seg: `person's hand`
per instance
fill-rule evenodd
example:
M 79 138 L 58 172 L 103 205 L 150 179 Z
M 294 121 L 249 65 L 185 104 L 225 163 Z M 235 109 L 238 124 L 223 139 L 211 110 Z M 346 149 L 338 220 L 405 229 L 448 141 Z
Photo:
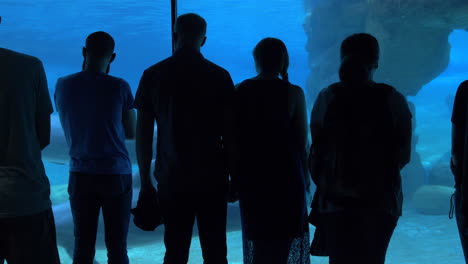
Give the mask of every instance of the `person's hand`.
M 138 195 L 143 196 L 150 195 L 157 192 L 154 186 L 151 183 L 141 184 L 140 194 Z
M 237 192 L 231 192 L 231 190 L 228 194 L 228 202 L 230 203 L 234 203 L 238 201 L 239 199 L 239 193 Z
M 232 182 L 231 184 L 230 182 L 229 186 L 228 195 L 227 199 L 229 203 L 234 203 L 238 201 L 239 199 L 239 194 L 235 187 L 234 189 Z

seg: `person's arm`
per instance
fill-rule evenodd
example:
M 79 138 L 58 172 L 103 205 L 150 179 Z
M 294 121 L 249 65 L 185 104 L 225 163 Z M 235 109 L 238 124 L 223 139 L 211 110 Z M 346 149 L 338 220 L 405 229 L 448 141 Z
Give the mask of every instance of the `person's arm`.
M 464 156 L 465 138 L 466 110 L 467 112 L 466 97 L 467 83 L 465 82 L 458 87 L 456 95 L 454 100 L 454 104 L 452 114 L 452 128 L 451 169 L 453 174 L 455 178 L 456 184 L 460 186 L 462 182 L 462 172 Z
M 122 122 L 124 127 L 126 139 L 135 139 L 136 135 L 136 115 L 134 109 L 131 109 L 123 112 Z
M 236 97 L 236 89 L 229 73 L 225 71 L 224 84 L 226 91 L 224 109 L 223 142 L 225 147 L 227 161 L 229 174 L 230 178 L 230 185 L 229 196 L 228 198 L 230 202 L 234 202 L 237 200 L 238 184 L 238 178 L 237 167 L 238 155 L 239 155 L 237 146 L 236 129 L 237 120 L 236 109 L 237 102 Z
M 307 152 L 308 138 L 308 134 L 309 132 L 308 127 L 305 96 L 303 91 L 300 87 L 296 86 L 291 86 L 292 94 L 291 99 L 293 100 L 290 104 L 294 105 L 293 114 L 293 129 L 296 133 L 295 137 L 296 141 L 296 150 L 300 153 L 304 153 L 305 156 Z
M 122 114 L 122 123 L 124 128 L 125 138 L 128 139 L 135 139 L 136 133 L 136 115 L 134 109 L 133 111 L 134 105 L 134 99 L 129 85 L 126 81 L 122 79 L 121 84 L 123 105 Z
M 309 153 L 309 169 L 311 178 L 317 187 L 319 186 L 319 172 L 320 168 L 319 153 L 317 153 L 317 146 L 320 142 L 319 135 L 321 134 L 323 113 L 325 110 L 325 103 L 323 97 L 323 92 L 320 92 L 315 101 L 311 112 L 310 119 L 310 126 L 311 138 L 312 142 Z
M 154 88 L 148 80 L 147 77 L 146 71 L 141 78 L 135 98 L 134 106 L 137 108 L 136 142 L 136 155 L 140 174 L 141 186 L 140 193 L 149 192 L 154 189 L 150 178 L 151 166 L 153 155 L 152 149 L 153 143 L 155 117 L 153 111 L 154 107 L 151 100 L 152 94 L 150 89 Z
M 153 155 L 152 148 L 153 144 L 154 124 L 154 117 L 152 113 L 139 110 L 138 111 L 137 125 L 136 134 L 136 152 L 140 175 L 141 185 L 141 190 L 144 191 L 151 189 L 152 185 L 150 177 L 151 163 Z
M 50 116 L 53 111 L 53 109 L 51 101 L 46 77 L 42 62 L 38 61 L 37 67 L 36 78 L 37 83 L 36 92 L 36 111 L 35 120 L 36 134 L 39 144 L 41 150 L 45 149 L 50 143 L 51 123 Z
M 404 96 L 398 93 L 395 93 L 395 98 L 394 105 L 397 115 L 395 120 L 398 140 L 398 162 L 400 170 L 410 162 L 411 156 L 412 125 L 412 115 L 406 99 Z
M 309 137 L 309 130 L 308 125 L 306 103 L 305 96 L 303 91 L 301 87 L 295 86 L 291 86 L 292 94 L 291 99 L 293 99 L 292 104 L 294 105 L 292 121 L 293 121 L 293 130 L 296 134 L 295 136 L 297 145 L 296 147 L 301 159 L 302 166 L 305 184 L 306 192 L 308 195 L 310 192 L 311 180 L 309 171 L 308 167 Z

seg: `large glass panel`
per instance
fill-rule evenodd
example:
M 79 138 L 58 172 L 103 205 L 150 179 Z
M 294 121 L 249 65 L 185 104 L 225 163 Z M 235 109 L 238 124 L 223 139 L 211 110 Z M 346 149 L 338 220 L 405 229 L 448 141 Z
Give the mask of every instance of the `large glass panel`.
M 346 35 L 358 32 L 370 32 L 380 40 L 382 49 L 381 64 L 375 80 L 392 84 L 414 104 L 415 142 L 412 162 L 403 172 L 403 187 L 405 191 L 404 211 L 392 238 L 387 256 L 387 263 L 463 263 L 463 255 L 455 222 L 447 218 L 454 181 L 449 166 L 451 126 L 450 119 L 454 95 L 459 83 L 464 80 L 468 62 L 467 48 L 468 38 L 468 20 L 462 11 L 468 9 L 460 0 L 403 1 L 385 0 L 262 0 L 250 1 L 228 0 L 178 0 L 179 13 L 196 12 L 208 21 L 207 43 L 202 50 L 205 57 L 227 69 L 236 83 L 256 75 L 252 54 L 253 47 L 264 37 L 278 37 L 286 43 L 290 56 L 290 80 L 305 90 L 310 108 L 319 90 L 338 80 L 339 46 Z M 111 68 L 111 74 L 126 79 L 135 93 L 143 69 L 171 55 L 170 0 L 160 0 L 79 0 L 2 0 L 0 4 L 0 14 L 3 19 L 0 28 L 0 46 L 39 57 L 44 63 L 52 96 L 57 78 L 81 70 L 82 60 L 81 50 L 87 34 L 99 30 L 107 31 L 115 38 L 117 57 Z M 68 203 L 67 184 L 68 177 L 67 150 L 58 118 L 53 114 L 52 144 L 44 152 L 43 158 L 52 187 L 52 198 L 56 220 L 58 242 L 62 263 L 70 263 L 73 250 L 73 224 Z M 128 241 L 129 255 L 132 263 L 162 263 L 165 249 L 162 240 L 162 227 L 155 232 L 142 232 L 131 223 Z M 242 240 L 238 213 L 232 213 L 238 205 L 230 205 L 228 244 L 228 258 L 231 263 L 242 263 Z M 107 263 L 101 220 L 98 237 L 96 259 L 100 263 Z M 203 263 L 198 237 L 194 236 L 189 263 Z M 326 258 L 312 257 L 312 263 L 329 263 Z M 315 227 L 310 226 L 312 235 Z

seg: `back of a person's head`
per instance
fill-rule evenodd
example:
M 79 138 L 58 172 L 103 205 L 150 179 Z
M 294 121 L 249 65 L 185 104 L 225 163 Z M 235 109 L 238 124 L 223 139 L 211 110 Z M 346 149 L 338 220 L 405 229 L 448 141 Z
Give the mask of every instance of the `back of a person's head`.
M 350 36 L 343 41 L 341 45 L 341 65 L 339 73 L 340 79 L 342 82 L 349 83 L 356 83 L 368 81 L 372 69 L 376 69 L 378 67 L 379 53 L 379 45 L 376 38 L 369 34 L 363 33 L 358 33 Z
M 176 21 L 174 30 L 181 40 L 190 42 L 196 41 L 204 37 L 205 37 L 207 29 L 207 24 L 204 18 L 199 15 L 192 13 L 188 13 L 182 15 L 178 17 Z
M 256 64 L 260 72 L 267 73 L 279 73 L 283 78 L 288 81 L 287 72 L 289 65 L 289 57 L 288 52 L 286 46 L 282 40 L 274 38 L 265 38 L 258 43 L 254 49 L 253 54 Z
M 87 37 L 86 42 L 86 49 L 89 55 L 96 57 L 104 57 L 112 55 L 114 51 L 115 45 L 114 38 L 113 40 L 112 36 L 107 33 L 102 31 L 98 31 L 91 34 Z

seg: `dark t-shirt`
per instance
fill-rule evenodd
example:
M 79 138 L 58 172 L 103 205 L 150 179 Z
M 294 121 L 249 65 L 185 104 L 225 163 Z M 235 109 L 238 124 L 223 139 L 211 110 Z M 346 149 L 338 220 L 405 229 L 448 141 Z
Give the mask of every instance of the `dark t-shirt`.
M 49 209 L 51 205 L 49 197 L 50 193 L 50 186 L 41 158 L 41 150 L 36 127 L 41 126 L 49 126 L 49 124 L 37 124 L 41 120 L 45 120 L 53 111 L 46 78 L 42 62 L 37 58 L 5 49 L 0 48 L 0 218 L 30 215 L 42 212 Z
M 220 191 L 227 187 L 228 177 L 226 155 L 223 145 L 223 137 L 226 133 L 225 129 L 226 111 L 234 91 L 234 85 L 228 72 L 222 68 L 205 59 L 199 52 L 180 51 L 172 56 L 150 67 L 143 73 L 135 100 L 135 107 L 141 111 L 153 113 L 157 126 L 156 166 L 155 173 L 159 189 L 171 192 L 198 191 Z

